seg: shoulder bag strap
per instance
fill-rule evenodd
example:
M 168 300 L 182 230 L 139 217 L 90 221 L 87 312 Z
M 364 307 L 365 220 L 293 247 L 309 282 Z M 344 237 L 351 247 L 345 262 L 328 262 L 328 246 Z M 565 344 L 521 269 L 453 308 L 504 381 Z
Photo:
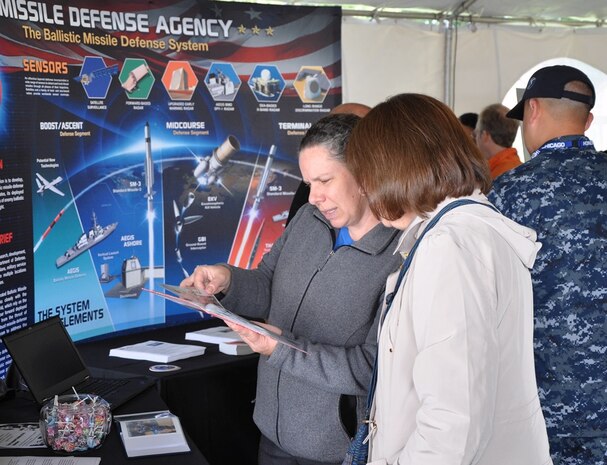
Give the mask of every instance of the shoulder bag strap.
M 393 291 L 386 296 L 386 309 L 382 316 L 380 326 L 383 325 L 386 316 L 391 308 L 394 297 L 398 291 L 410 266 L 414 255 L 419 245 L 426 233 L 432 229 L 436 225 L 443 215 L 456 208 L 463 205 L 476 204 L 485 206 L 497 210 L 493 205 L 480 202 L 469 199 L 460 199 L 452 202 L 447 205 L 438 212 L 427 225 L 418 238 L 404 260 L 399 273 L 398 278 Z M 370 411 L 377 382 L 377 375 L 379 351 L 379 347 L 374 362 L 373 371 L 367 398 L 367 417 Z

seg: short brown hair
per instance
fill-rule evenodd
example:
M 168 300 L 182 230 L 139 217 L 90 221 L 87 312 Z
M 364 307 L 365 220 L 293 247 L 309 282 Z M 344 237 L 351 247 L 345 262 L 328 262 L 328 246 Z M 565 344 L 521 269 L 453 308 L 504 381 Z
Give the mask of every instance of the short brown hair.
M 515 140 L 519 125 L 517 120 L 506 117 L 506 113 L 510 110 L 506 106 L 496 103 L 486 107 L 480 114 L 476 129 L 479 133 L 485 131 L 489 134 L 494 143 L 502 147 L 510 148 Z
M 477 188 L 486 194 L 492 184 L 487 163 L 470 137 L 466 135 L 457 118 L 449 108 L 439 101 L 426 95 L 408 93 L 395 96 L 376 106 L 354 129 L 346 147 L 346 162 L 358 182 L 368 197 L 370 208 L 376 216 L 389 220 L 395 220 L 411 212 L 424 216 L 446 198 L 470 195 Z

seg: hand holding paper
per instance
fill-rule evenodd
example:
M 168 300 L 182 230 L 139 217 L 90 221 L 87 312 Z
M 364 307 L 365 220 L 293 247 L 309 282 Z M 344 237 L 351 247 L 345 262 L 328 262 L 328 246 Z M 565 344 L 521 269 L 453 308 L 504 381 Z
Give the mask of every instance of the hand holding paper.
M 196 267 L 191 275 L 183 280 L 180 284 L 180 287 L 193 287 L 204 290 L 207 294 L 215 294 L 227 290 L 230 284 L 231 278 L 231 272 L 229 268 L 219 265 L 202 265 Z
M 277 344 L 276 340 L 268 336 L 260 334 L 240 325 L 230 322 L 226 322 L 227 326 L 238 333 L 244 342 L 247 343 L 252 350 L 263 355 L 270 356 L 273 352 Z M 256 323 L 260 326 L 268 330 L 270 332 L 281 336 L 281 330 L 278 328 L 272 325 L 261 323 Z
M 274 332 L 270 331 L 260 324 L 248 320 L 228 310 L 222 306 L 215 296 L 195 287 L 181 287 L 172 285 L 162 284 L 164 288 L 175 294 L 175 296 L 161 292 L 144 288 L 143 290 L 162 297 L 166 299 L 196 310 L 219 318 L 226 322 L 235 324 L 260 335 L 264 336 L 302 352 L 307 353 L 298 346 L 296 342 L 281 335 Z

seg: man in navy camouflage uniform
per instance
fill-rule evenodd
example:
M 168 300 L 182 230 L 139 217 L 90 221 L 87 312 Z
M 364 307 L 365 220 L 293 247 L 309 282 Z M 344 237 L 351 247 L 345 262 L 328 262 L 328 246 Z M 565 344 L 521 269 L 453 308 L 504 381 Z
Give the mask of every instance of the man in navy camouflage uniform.
M 534 291 L 536 373 L 540 398 L 547 426 L 552 456 L 555 464 L 595 465 L 607 462 L 607 156 L 595 150 L 592 142 L 583 135 L 592 121 L 591 109 L 595 101 L 594 86 L 585 74 L 570 66 L 553 66 L 539 69 L 531 78 L 520 102 L 508 113 L 508 117 L 523 120 L 523 139 L 532 159 L 495 180 L 489 198 L 505 215 L 537 231 L 539 241 L 543 244 L 532 272 Z

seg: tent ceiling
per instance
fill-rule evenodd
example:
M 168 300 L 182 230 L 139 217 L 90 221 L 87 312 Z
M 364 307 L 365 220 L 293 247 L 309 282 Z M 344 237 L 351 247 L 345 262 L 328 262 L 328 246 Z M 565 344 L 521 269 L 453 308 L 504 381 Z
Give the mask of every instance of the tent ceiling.
M 470 20 L 481 23 L 511 23 L 530 24 L 536 26 L 607 26 L 607 1 L 603 0 L 468 0 L 461 1 L 445 0 L 361 0 L 314 0 L 308 1 L 289 0 L 271 2 L 294 5 L 341 5 L 345 15 L 361 15 L 375 17 L 433 19 L 452 18 L 454 13 L 461 20 Z

